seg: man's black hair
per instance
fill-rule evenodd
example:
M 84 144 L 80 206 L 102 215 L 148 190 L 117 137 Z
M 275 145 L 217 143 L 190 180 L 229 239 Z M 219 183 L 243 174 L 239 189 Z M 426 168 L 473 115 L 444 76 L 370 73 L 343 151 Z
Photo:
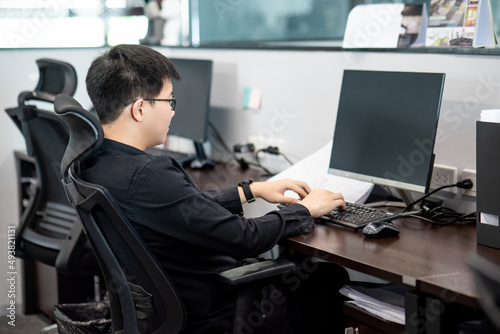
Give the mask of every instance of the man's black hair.
M 121 114 L 123 105 L 137 98 L 156 98 L 160 93 L 167 79 L 180 79 L 180 75 L 167 57 L 152 48 L 141 45 L 123 44 L 116 46 L 105 52 L 93 61 L 88 71 L 86 79 L 87 91 L 102 124 L 109 124 L 116 120 Z

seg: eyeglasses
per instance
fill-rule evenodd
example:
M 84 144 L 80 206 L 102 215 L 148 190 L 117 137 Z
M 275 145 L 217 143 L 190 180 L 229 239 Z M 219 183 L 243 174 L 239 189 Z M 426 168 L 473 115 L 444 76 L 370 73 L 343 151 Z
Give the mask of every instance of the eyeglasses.
M 175 96 L 172 96 L 172 99 L 151 99 L 143 98 L 143 100 L 148 101 L 158 101 L 169 102 L 172 109 L 173 110 L 175 111 L 176 103 L 176 101 Z M 141 98 L 137 98 L 129 102 L 122 107 L 122 109 L 124 109 L 135 102 L 136 101 Z

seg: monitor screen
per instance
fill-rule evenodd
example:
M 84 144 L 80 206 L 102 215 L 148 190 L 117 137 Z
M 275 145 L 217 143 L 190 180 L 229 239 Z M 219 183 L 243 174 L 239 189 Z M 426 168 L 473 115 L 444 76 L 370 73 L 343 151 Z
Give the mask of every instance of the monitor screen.
M 169 134 L 189 139 L 199 143 L 205 142 L 207 137 L 207 125 L 210 106 L 210 97 L 212 74 L 212 60 L 185 59 L 181 59 L 169 58 L 181 76 L 181 80 L 173 80 L 173 93 L 177 103 L 175 116 L 172 120 L 169 131 Z
M 404 190 L 427 192 L 432 172 L 434 143 L 438 122 L 445 74 L 439 73 L 389 72 L 378 71 L 344 70 L 329 169 L 329 173 L 370 182 L 378 185 L 395 187 Z

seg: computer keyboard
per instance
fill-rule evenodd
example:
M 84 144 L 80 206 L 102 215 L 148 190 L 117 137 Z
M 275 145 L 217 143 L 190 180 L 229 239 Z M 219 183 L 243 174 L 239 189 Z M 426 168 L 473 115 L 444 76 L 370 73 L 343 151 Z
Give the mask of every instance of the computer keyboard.
M 362 228 L 369 223 L 373 222 L 382 221 L 388 222 L 397 218 L 399 214 L 375 208 L 365 205 L 346 202 L 346 208 L 344 209 L 337 208 L 319 218 L 321 220 L 325 223 L 334 224 L 357 230 Z M 279 207 L 283 207 L 287 204 L 280 204 Z

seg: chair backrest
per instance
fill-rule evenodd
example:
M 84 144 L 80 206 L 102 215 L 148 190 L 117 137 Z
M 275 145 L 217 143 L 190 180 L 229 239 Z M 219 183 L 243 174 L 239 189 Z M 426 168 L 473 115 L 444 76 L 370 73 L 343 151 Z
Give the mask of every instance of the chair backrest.
M 468 260 L 469 267 L 473 274 L 474 280 L 479 296 L 479 303 L 489 319 L 499 332 L 500 330 L 500 265 L 492 262 L 476 254 Z
M 72 97 L 65 95 L 57 95 L 55 102 L 55 111 L 68 126 L 70 134 L 70 140 L 61 165 L 64 187 L 73 206 L 75 207 L 102 269 L 110 297 L 113 333 L 180 333 L 184 328 L 186 317 L 184 306 L 174 286 L 114 199 L 104 187 L 86 182 L 79 177 L 78 171 L 85 159 L 90 156 L 101 146 L 103 139 L 103 131 L 98 121 L 76 101 Z
M 32 100 L 36 100 L 48 102 L 53 102 L 57 94 L 66 94 L 71 96 L 75 93 L 77 86 L 77 76 L 76 71 L 72 65 L 66 62 L 47 58 L 42 58 L 37 60 L 36 61 L 39 72 L 39 79 L 34 91 L 26 91 L 21 93 L 18 97 L 18 105 L 20 106 L 24 105 L 25 101 Z
M 23 213 L 16 235 L 17 249 L 18 256 L 31 258 L 55 267 L 61 273 L 73 274 L 80 273 L 82 266 L 80 262 L 86 243 L 85 236 L 76 214 L 68 201 L 63 188 L 60 183 L 60 163 L 69 139 L 67 127 L 52 111 L 41 110 L 37 106 L 25 104 L 31 100 L 35 100 L 53 103 L 56 95 L 60 92 L 74 93 L 77 83 L 76 72 L 70 64 L 61 61 L 49 59 L 39 59 L 37 62 L 40 74 L 38 84 L 34 91 L 24 91 L 19 94 L 17 107 L 5 109 L 7 113 L 22 133 L 25 139 L 27 154 L 34 158 L 37 175 L 37 186 L 35 192 Z M 96 269 L 95 259 L 86 267 Z

